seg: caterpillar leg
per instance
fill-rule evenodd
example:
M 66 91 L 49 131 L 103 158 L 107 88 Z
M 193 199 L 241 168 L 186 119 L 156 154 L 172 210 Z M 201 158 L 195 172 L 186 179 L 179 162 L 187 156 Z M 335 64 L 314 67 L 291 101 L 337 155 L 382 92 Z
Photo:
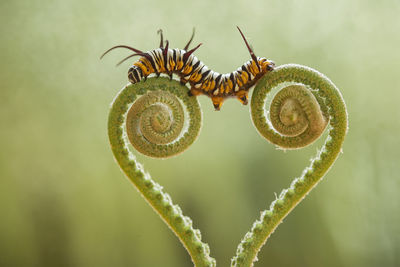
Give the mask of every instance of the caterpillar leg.
M 223 97 L 218 96 L 216 97 L 212 97 L 212 101 L 215 109 L 217 111 L 219 111 L 223 103 L 224 99 Z
M 242 91 L 239 91 L 236 95 L 238 99 L 243 105 L 247 105 L 248 103 L 248 91 L 240 90 Z
M 185 84 L 189 81 L 187 80 L 182 77 L 180 79 L 180 83 L 183 85 L 187 85 Z
M 202 94 L 202 92 L 193 87 L 192 87 L 188 93 L 189 96 L 197 96 Z

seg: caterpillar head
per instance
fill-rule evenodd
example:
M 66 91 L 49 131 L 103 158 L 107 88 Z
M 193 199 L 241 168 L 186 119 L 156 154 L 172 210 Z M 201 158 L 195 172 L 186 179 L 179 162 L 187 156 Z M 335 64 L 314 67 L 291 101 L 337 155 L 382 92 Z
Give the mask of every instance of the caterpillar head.
M 272 71 L 275 67 L 275 63 L 271 60 L 264 58 L 257 58 L 258 64 L 261 68 L 262 70 L 266 72 L 268 71 Z

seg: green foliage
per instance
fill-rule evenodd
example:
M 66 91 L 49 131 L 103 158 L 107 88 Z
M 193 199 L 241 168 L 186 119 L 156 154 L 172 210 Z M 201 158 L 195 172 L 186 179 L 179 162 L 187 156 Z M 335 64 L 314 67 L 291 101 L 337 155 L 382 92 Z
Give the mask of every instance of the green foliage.
M 272 204 L 269 211 L 263 211 L 260 220 L 256 221 L 251 231 L 247 233 L 238 248 L 237 254 L 232 261 L 232 266 L 252 266 L 258 253 L 270 235 L 288 214 L 315 186 L 319 182 L 335 161 L 341 149 L 347 130 L 347 111 L 340 93 L 330 80 L 315 70 L 299 65 L 283 65 L 264 77 L 257 85 L 251 101 L 252 117 L 257 128 L 267 140 L 283 148 L 300 148 L 309 144 L 317 138 L 314 134 L 321 135 L 326 124 L 320 122 L 324 110 L 331 126 L 326 143 L 310 166 L 304 170 L 301 177 L 294 179 L 289 189 L 282 191 L 281 195 Z M 134 147 L 146 155 L 154 157 L 165 157 L 180 153 L 197 138 L 201 122 L 201 113 L 195 97 L 188 97 L 188 89 L 177 82 L 162 78 L 153 78 L 148 81 L 141 82 L 125 87 L 114 100 L 110 113 L 108 127 L 111 147 L 119 165 L 141 194 L 178 237 L 190 255 L 195 266 L 216 266 L 215 260 L 209 257 L 209 246 L 201 242 L 200 230 L 193 230 L 191 219 L 183 215 L 180 207 L 173 204 L 169 195 L 163 191 L 161 186 L 145 173 L 142 166 L 135 160 L 129 149 L 129 145 L 124 139 L 124 124 L 126 124 L 126 134 Z M 281 88 L 283 99 L 274 98 L 271 105 L 278 107 L 271 110 L 270 118 L 277 118 L 284 127 L 298 129 L 295 125 L 306 121 L 306 128 L 301 127 L 301 131 L 282 133 L 269 127 L 265 117 L 265 102 L 267 93 L 274 87 L 291 82 L 296 84 Z M 178 133 L 173 129 L 184 118 L 184 108 L 189 113 L 189 127 L 187 131 L 180 127 Z M 151 123 L 159 119 L 167 120 L 168 127 L 160 127 L 160 123 Z M 293 119 L 288 121 L 278 119 L 283 112 Z M 186 105 L 180 109 L 176 96 Z M 170 139 L 171 132 L 176 139 Z M 316 134 L 313 129 L 320 128 Z M 314 93 L 320 101 L 318 104 Z M 274 102 L 279 101 L 279 105 Z
M 111 145 L 115 158 L 123 171 L 150 205 L 161 217 L 177 236 L 188 251 L 196 266 L 215 266 L 215 260 L 209 257 L 209 246 L 201 242 L 200 231 L 193 228 L 191 219 L 183 215 L 180 207 L 173 204 L 170 196 L 162 190 L 162 186 L 152 180 L 151 176 L 145 173 L 142 166 L 136 161 L 128 148 L 129 144 L 124 139 L 125 117 L 127 117 L 127 128 L 128 134 L 135 134 L 134 139 L 143 138 L 138 146 L 140 152 L 153 157 L 165 157 L 174 155 L 183 151 L 197 138 L 201 124 L 201 112 L 196 98 L 188 96 L 188 91 L 186 87 L 181 85 L 176 81 L 170 81 L 165 78 L 152 78 L 147 81 L 124 87 L 114 101 L 109 115 L 108 130 Z M 189 115 L 190 125 L 183 137 L 176 140 L 172 140 L 166 145 L 158 139 L 169 138 L 161 135 L 170 129 L 161 129 L 159 138 L 152 143 L 145 138 L 148 128 L 144 129 L 138 127 L 139 123 L 133 123 L 137 126 L 130 127 L 132 123 L 129 117 L 130 113 L 140 113 L 137 120 L 144 121 L 153 118 L 163 112 L 172 114 L 172 120 L 181 120 L 185 115 L 171 111 L 176 108 L 169 104 L 174 101 L 174 96 L 178 97 L 185 105 Z M 136 102 L 145 103 L 141 107 L 128 110 L 128 105 Z M 152 108 L 162 104 L 168 106 L 166 111 Z M 160 96 L 149 100 L 149 91 Z M 140 128 L 142 137 L 137 134 Z

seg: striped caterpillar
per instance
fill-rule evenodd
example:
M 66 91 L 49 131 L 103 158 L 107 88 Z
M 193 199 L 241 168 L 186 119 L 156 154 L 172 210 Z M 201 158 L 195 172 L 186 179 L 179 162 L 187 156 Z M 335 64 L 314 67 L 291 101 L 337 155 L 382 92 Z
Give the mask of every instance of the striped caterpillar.
M 237 27 L 251 55 L 251 59 L 245 63 L 235 71 L 225 74 L 221 74 L 210 69 L 192 54 L 203 44 L 201 43 L 192 49 L 188 50 L 189 46 L 193 39 L 194 35 L 194 31 L 189 41 L 183 49 L 169 49 L 169 44 L 168 39 L 164 48 L 163 34 L 161 30 L 158 31 L 161 38 L 159 48 L 146 52 L 124 45 L 115 46 L 107 50 L 100 58 L 115 48 L 127 48 L 135 53 L 123 59 L 117 65 L 134 56 L 141 56 L 138 61 L 134 62 L 128 73 L 129 81 L 133 84 L 146 79 L 149 75 L 154 73 L 158 76 L 162 73 L 167 75 L 172 79 L 172 74 L 176 74 L 180 77 L 180 81 L 183 85 L 189 82 L 190 88 L 189 95 L 196 96 L 203 94 L 209 96 L 212 100 L 215 110 L 220 110 L 223 102 L 227 97 L 236 97 L 243 105 L 247 105 L 248 101 L 248 91 L 262 76 L 268 72 L 273 70 L 275 66 L 274 62 L 265 58 L 256 57 L 253 51 L 239 27 Z

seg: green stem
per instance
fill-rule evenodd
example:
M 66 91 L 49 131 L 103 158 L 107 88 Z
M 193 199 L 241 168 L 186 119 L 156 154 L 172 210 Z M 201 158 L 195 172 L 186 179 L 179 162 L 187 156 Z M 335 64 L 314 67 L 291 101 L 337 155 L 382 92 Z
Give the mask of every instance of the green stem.
M 245 236 L 238 247 L 236 256 L 232 260 L 232 266 L 252 266 L 256 259 L 258 253 L 270 235 L 288 214 L 311 190 L 322 178 L 333 164 L 340 152 L 347 129 L 347 111 L 340 92 L 328 78 L 313 69 L 298 65 L 285 65 L 279 67 L 261 79 L 254 90 L 251 103 L 251 110 L 253 122 L 260 134 L 273 144 L 285 149 L 297 149 L 311 144 L 322 134 L 328 122 L 330 126 L 325 144 L 299 178 L 294 179 L 290 187 L 282 191 L 280 195 L 271 205 L 269 210 L 262 212 L 261 218 L 254 223 L 252 228 Z M 187 149 L 196 139 L 201 126 L 201 111 L 196 98 L 187 96 L 188 89 L 177 82 L 162 78 L 157 78 L 124 87 L 115 99 L 111 108 L 108 127 L 110 142 L 115 158 L 124 172 L 149 204 L 160 216 L 177 236 L 190 255 L 195 266 L 216 266 L 215 260 L 209 256 L 209 246 L 201 241 L 200 231 L 193 228 L 191 219 L 183 215 L 179 206 L 173 204 L 169 195 L 163 191 L 161 186 L 151 179 L 129 149 L 128 137 L 131 143 L 139 152 L 149 156 L 163 158 L 173 156 Z M 270 122 L 266 118 L 265 104 L 267 95 L 271 90 L 282 84 L 289 85 L 282 89 L 271 103 Z M 185 107 L 181 107 L 182 102 Z
M 155 157 L 166 157 L 174 155 L 181 152 L 193 143 L 199 132 L 201 125 L 201 111 L 197 99 L 193 97 L 188 97 L 188 91 L 187 87 L 181 85 L 176 81 L 171 81 L 165 78 L 151 78 L 146 81 L 124 87 L 114 100 L 109 114 L 108 129 L 110 144 L 116 160 L 125 174 L 149 204 L 160 216 L 179 239 L 190 255 L 194 264 L 199 267 L 208 266 L 216 266 L 215 260 L 210 257 L 209 246 L 201 241 L 201 235 L 199 230 L 193 228 L 192 221 L 189 217 L 183 215 L 179 206 L 173 204 L 169 195 L 163 191 L 162 186 L 155 182 L 144 170 L 140 163 L 137 162 L 134 156 L 129 149 L 129 144 L 124 136 L 125 129 L 124 125 L 127 117 L 126 112 L 138 96 L 147 97 L 149 92 L 167 92 L 176 96 L 179 100 L 185 104 L 190 121 L 189 125 L 186 131 L 179 135 L 180 139 L 168 143 L 162 142 L 155 144 L 151 144 L 147 139 L 143 137 L 144 146 L 142 153 Z M 165 118 L 160 112 L 164 112 L 164 105 L 169 105 L 171 101 L 164 93 L 160 99 L 162 107 L 160 111 L 157 106 L 155 113 L 149 115 L 158 118 Z M 146 123 L 150 120 L 147 117 L 143 119 L 143 129 L 147 129 L 151 123 Z M 165 125 L 159 125 L 156 121 L 156 128 L 166 129 Z M 168 116 L 175 115 L 175 111 L 167 112 Z M 131 124 L 128 120 L 127 124 L 129 129 Z M 153 111 L 148 111 L 146 116 Z M 152 138 L 157 140 L 159 136 Z M 132 127 L 135 132 L 137 128 Z M 136 139 L 141 137 L 134 136 Z M 182 125 L 182 123 L 176 123 Z
M 296 84 L 300 84 L 308 88 L 317 99 L 321 107 L 322 112 L 326 113 L 329 120 L 328 136 L 322 148 L 312 160 L 310 166 L 304 169 L 300 177 L 294 179 L 289 188 L 282 191 L 278 198 L 271 204 L 269 210 L 263 211 L 260 218 L 254 222 L 253 226 L 249 232 L 245 235 L 238 247 L 236 256 L 232 260 L 232 266 L 252 266 L 257 259 L 257 255 L 261 248 L 277 227 L 290 212 L 317 184 L 327 172 L 335 161 L 341 151 L 343 142 L 348 128 L 348 124 L 346 107 L 342 97 L 338 89 L 329 79 L 319 72 L 304 66 L 292 64 L 281 66 L 262 78 L 254 90 L 251 102 L 251 109 L 253 121 L 255 126 L 266 139 L 279 147 L 286 148 L 297 148 L 310 144 L 304 142 L 303 137 L 309 137 L 305 132 L 298 136 L 292 137 L 285 136 L 275 131 L 267 121 L 265 114 L 265 100 L 268 93 L 274 88 L 281 84 L 289 83 Z M 300 146 L 297 143 L 305 143 Z

